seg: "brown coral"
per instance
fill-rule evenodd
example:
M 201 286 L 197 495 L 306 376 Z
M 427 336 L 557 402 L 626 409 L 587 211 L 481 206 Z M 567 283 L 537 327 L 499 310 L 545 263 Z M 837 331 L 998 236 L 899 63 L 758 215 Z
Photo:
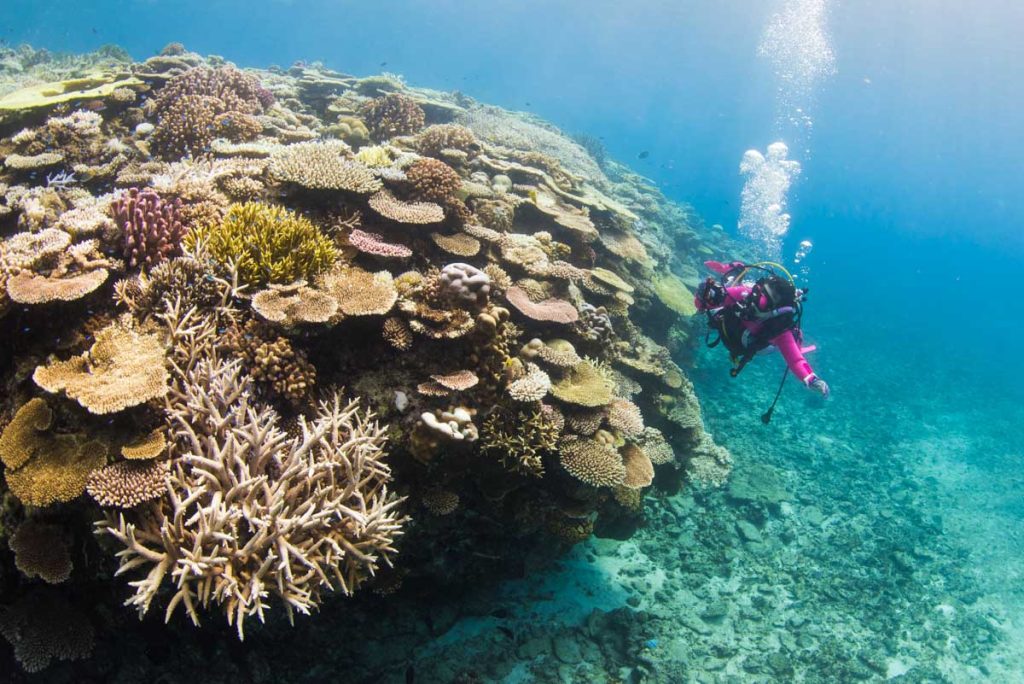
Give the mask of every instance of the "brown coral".
M 519 312 L 531 319 L 538 321 L 547 321 L 566 324 L 578 320 L 578 313 L 576 309 L 570 302 L 554 298 L 547 299 L 541 302 L 533 302 L 526 291 L 517 286 L 512 286 L 506 290 L 506 298 Z
M 37 590 L 21 595 L 12 605 L 0 607 L 0 632 L 11 645 L 16 658 L 26 672 L 33 673 L 42 671 L 54 660 L 79 660 L 90 656 L 94 643 L 94 630 L 88 619 L 54 591 Z
M 337 313 L 338 303 L 334 298 L 327 294 L 306 286 L 301 281 L 287 286 L 279 286 L 271 285 L 269 289 L 259 291 L 253 295 L 251 302 L 253 310 L 265 320 L 288 327 L 304 323 L 323 323 L 328 321 Z
M 552 395 L 564 402 L 587 407 L 595 407 L 607 405 L 613 398 L 612 391 L 613 385 L 593 364 L 584 360 L 569 370 L 566 375 L 553 385 L 551 391 Z
M 154 459 L 162 455 L 167 445 L 166 438 L 163 429 L 156 429 L 136 440 L 121 447 L 121 455 L 128 460 L 147 460 Z
M 412 186 L 415 196 L 419 199 L 438 202 L 445 204 L 454 197 L 461 187 L 462 181 L 458 173 L 452 168 L 443 162 L 429 158 L 421 158 L 409 165 L 406 169 L 407 178 Z
M 471 158 L 480 148 L 473 133 L 463 126 L 456 124 L 431 125 L 416 136 L 416 147 L 422 154 L 433 157 L 441 157 L 444 150 L 455 150 L 465 153 Z
M 445 516 L 450 514 L 457 509 L 460 501 L 459 497 L 456 493 L 446 489 L 436 488 L 424 492 L 421 498 L 424 507 L 433 514 L 439 516 Z
M 470 389 L 478 385 L 479 379 L 476 374 L 469 370 L 461 370 L 450 373 L 430 375 L 433 380 L 445 388 L 455 391 L 462 391 Z
M 244 362 L 257 387 L 264 393 L 273 397 L 279 397 L 294 405 L 300 405 L 308 400 L 316 385 L 316 370 L 301 350 L 295 348 L 289 340 L 254 320 L 249 320 L 242 326 L 229 329 L 224 341 L 226 347 L 236 353 Z
M 96 290 L 107 280 L 109 273 L 104 267 L 93 270 L 68 276 L 45 276 L 24 271 L 9 278 L 7 282 L 7 293 L 12 301 L 23 304 L 43 304 L 60 301 L 65 302 L 78 300 Z
M 650 486 L 654 478 L 654 470 L 652 462 L 646 452 L 635 445 L 627 444 L 621 451 L 623 463 L 625 468 L 625 477 L 622 483 L 626 488 L 638 489 Z
M 631 401 L 619 398 L 615 398 L 608 407 L 607 421 L 610 427 L 619 431 L 623 436 L 634 437 L 641 435 L 645 428 L 642 414 L 639 408 Z
M 35 383 L 50 393 L 63 392 L 93 413 L 100 414 L 113 413 L 165 395 L 168 390 L 168 375 L 165 365 L 165 352 L 157 335 L 140 333 L 119 323 L 115 323 L 98 332 L 94 343 L 89 352 L 64 361 L 56 361 L 46 366 L 38 366 L 33 375 Z
M 425 125 L 425 115 L 421 107 L 408 96 L 397 93 L 391 93 L 367 102 L 363 107 L 361 113 L 372 137 L 378 141 L 384 141 L 397 136 L 413 134 L 420 130 Z
M 567 438 L 559 442 L 560 463 L 566 471 L 577 480 L 594 487 L 611 487 L 623 484 L 626 478 L 626 469 L 617 451 L 613 448 L 595 439 L 583 438 Z
M 480 250 L 481 244 L 478 240 L 467 234 L 463 233 L 457 233 L 450 235 L 445 235 L 437 233 L 431 233 L 430 237 L 436 245 L 446 252 L 457 256 L 466 257 L 475 256 Z
M 385 341 L 394 348 L 400 351 L 405 351 L 411 348 L 412 344 L 412 332 L 407 324 L 403 319 L 396 317 L 389 317 L 384 322 L 382 331 L 382 335 Z
M 15 563 L 19 571 L 26 577 L 38 577 L 50 584 L 58 584 L 67 580 L 70 576 L 73 566 L 66 539 L 64 530 L 57 525 L 41 522 L 35 519 L 28 519 L 20 525 L 8 542 L 15 556 Z

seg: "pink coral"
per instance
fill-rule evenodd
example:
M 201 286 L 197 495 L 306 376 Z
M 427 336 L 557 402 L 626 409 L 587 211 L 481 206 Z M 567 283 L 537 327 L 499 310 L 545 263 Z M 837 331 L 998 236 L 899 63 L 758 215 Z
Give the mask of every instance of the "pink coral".
M 163 200 L 154 190 L 132 188 L 112 203 L 112 210 L 118 227 L 122 230 L 124 241 L 124 254 L 131 267 L 139 266 L 150 267 L 178 254 L 184 230 L 179 213 L 179 200 Z
M 568 301 L 552 298 L 539 302 L 533 302 L 522 288 L 513 285 L 506 292 L 506 298 L 516 309 L 529 318 L 539 321 L 548 321 L 560 323 L 572 323 L 579 319 L 579 314 L 575 307 Z
M 354 229 L 349 236 L 348 241 L 351 246 L 360 252 L 382 257 L 406 258 L 412 255 L 412 250 L 403 245 L 386 242 L 382 235 L 358 229 Z

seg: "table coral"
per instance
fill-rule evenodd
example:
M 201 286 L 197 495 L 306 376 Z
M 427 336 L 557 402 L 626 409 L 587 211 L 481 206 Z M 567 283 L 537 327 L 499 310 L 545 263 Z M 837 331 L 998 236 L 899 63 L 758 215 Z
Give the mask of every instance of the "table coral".
M 313 190 L 340 190 L 360 194 L 371 194 L 382 190 L 382 184 L 366 166 L 345 156 L 348 152 L 348 146 L 338 141 L 298 143 L 284 147 L 271 156 L 269 170 L 272 176 L 278 180 Z
M 626 468 L 617 450 L 592 438 L 572 438 L 562 440 L 559 444 L 560 462 L 565 471 L 578 480 L 592 487 L 610 487 L 624 483 L 626 478 Z
M 429 202 L 405 202 L 397 199 L 390 192 L 382 191 L 370 198 L 369 205 L 372 209 L 383 217 L 399 223 L 408 224 L 429 224 L 444 221 L 444 212 L 442 206 Z
M 98 332 L 94 343 L 88 353 L 35 368 L 33 379 L 37 385 L 52 393 L 64 391 L 68 397 L 78 402 L 92 413 L 99 414 L 113 413 L 165 395 L 168 390 L 168 373 L 165 367 L 166 359 L 164 349 L 157 335 L 139 332 L 116 322 Z
M 552 395 L 564 402 L 585 407 L 597 407 L 609 404 L 613 400 L 612 390 L 613 384 L 589 361 L 584 360 L 567 371 L 564 377 L 555 382 L 551 390 Z
M 19 571 L 26 577 L 37 577 L 50 584 L 58 584 L 67 580 L 70 576 L 73 566 L 65 531 L 61 527 L 30 518 L 19 525 L 9 540 L 9 545 L 15 556 L 15 563 Z

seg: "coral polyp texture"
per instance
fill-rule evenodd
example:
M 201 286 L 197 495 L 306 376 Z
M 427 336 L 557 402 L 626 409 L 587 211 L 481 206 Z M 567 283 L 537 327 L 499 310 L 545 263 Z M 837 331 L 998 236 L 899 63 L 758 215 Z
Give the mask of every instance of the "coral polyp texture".
M 243 70 L 174 45 L 140 65 L 118 55 L 117 70 L 83 80 L 73 63 L 43 58 L 18 77 L 25 83 L 50 83 L 0 98 L 0 347 L 0 456 L 4 507 L 0 525 L 15 554 L 0 554 L 2 585 L 29 597 L 31 582 L 72 595 L 116 595 L 141 614 L 159 611 L 176 631 L 223 618 L 241 636 L 316 612 L 339 614 L 328 594 L 354 595 L 351 602 L 400 600 L 400 579 L 423 588 L 501 575 L 525 558 L 537 566 L 600 529 L 640 527 L 646 493 L 670 483 L 722 484 L 732 459 L 704 430 L 699 403 L 687 378 L 688 292 L 704 258 L 725 259 L 727 246 L 704 241 L 698 225 L 684 248 L 669 237 L 684 216 L 643 179 L 607 158 L 598 166 L 580 145 L 534 118 L 478 104 L 464 96 L 411 87 L 392 75 L 360 78 L 301 63 L 286 70 Z M 68 634 L 48 622 L 64 594 L 47 599 L 39 616 L 3 597 L 0 629 L 28 670 L 87 653 L 93 633 Z M 112 592 L 95 591 L 106 580 L 118 583 Z M 106 606 L 119 621 L 130 610 Z

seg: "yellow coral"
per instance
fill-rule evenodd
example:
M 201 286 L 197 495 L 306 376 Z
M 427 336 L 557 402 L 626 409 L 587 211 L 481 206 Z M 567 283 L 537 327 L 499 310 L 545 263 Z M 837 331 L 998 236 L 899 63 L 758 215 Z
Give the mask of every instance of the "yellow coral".
M 696 307 L 694 303 L 694 296 L 679 277 L 669 273 L 660 275 L 654 278 L 652 285 L 655 293 L 660 301 L 669 309 L 682 315 L 689 316 L 696 314 Z
M 398 293 L 391 275 L 388 271 L 373 273 L 355 267 L 334 268 L 323 276 L 318 283 L 319 288 L 336 300 L 339 309 L 345 316 L 381 315 L 388 313 L 397 299 Z
M 553 385 L 551 391 L 552 395 L 564 402 L 589 407 L 604 406 L 612 401 L 613 397 L 612 393 L 613 385 L 594 365 L 587 361 L 582 361 L 568 371 L 566 376 Z
M 131 86 L 142 86 L 143 82 L 133 77 L 120 77 L 114 74 L 94 73 L 79 78 L 31 86 L 9 93 L 0 99 L 0 111 L 14 111 L 52 106 L 77 100 L 87 100 L 104 98 L 111 95 L 115 90 Z
M 333 242 L 306 219 L 280 207 L 252 202 L 232 205 L 220 223 L 193 228 L 185 239 L 190 248 L 202 243 L 213 258 L 222 264 L 234 261 L 240 280 L 249 285 L 262 286 L 272 283 L 290 283 L 300 280 L 309 280 L 330 267 L 338 257 Z

